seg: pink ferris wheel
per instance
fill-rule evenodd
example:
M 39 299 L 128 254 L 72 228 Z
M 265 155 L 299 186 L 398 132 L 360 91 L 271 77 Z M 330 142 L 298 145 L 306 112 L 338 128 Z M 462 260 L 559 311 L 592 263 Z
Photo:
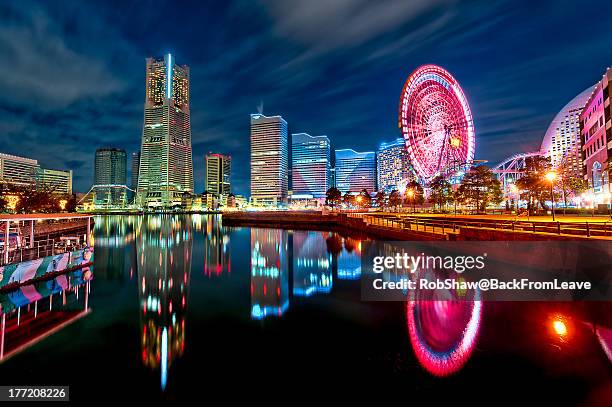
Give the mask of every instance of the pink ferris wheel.
M 472 115 L 465 94 L 453 76 L 443 68 L 435 65 L 424 65 L 415 70 L 406 81 L 401 94 L 399 110 L 399 125 L 404 138 L 411 163 L 420 179 L 427 183 L 438 175 L 452 178 L 473 162 L 475 145 L 475 135 Z

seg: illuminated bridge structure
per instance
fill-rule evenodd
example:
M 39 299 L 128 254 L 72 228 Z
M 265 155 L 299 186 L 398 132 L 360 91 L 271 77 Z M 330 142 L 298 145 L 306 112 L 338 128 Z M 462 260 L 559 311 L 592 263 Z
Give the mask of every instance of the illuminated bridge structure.
M 539 150 L 535 152 L 521 153 L 515 154 L 507 158 L 493 167 L 492 170 L 496 177 L 502 184 L 503 191 L 507 193 L 511 189 L 515 182 L 523 176 L 525 167 L 525 160 L 528 158 L 543 155 Z
M 123 184 L 102 184 L 98 185 L 93 185 L 77 204 L 85 210 L 119 210 L 132 208 L 134 204 L 134 198 L 136 191 Z

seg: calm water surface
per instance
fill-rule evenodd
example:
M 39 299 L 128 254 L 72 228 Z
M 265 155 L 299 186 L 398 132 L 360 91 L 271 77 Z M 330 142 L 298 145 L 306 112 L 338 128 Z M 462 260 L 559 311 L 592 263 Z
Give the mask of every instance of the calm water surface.
M 493 405 L 508 401 L 541 402 L 559 405 L 612 405 L 612 335 L 609 326 L 611 304 L 473 303 L 367 303 L 360 300 L 360 239 L 328 232 L 223 227 L 220 217 L 208 216 L 109 216 L 95 219 L 95 263 L 89 303 L 92 313 L 0 364 L 1 382 L 9 384 L 69 384 L 73 400 L 111 400 L 119 397 L 137 400 L 186 399 L 243 394 L 263 402 L 328 399 L 329 391 L 344 400 L 369 395 L 398 397 L 406 402 L 443 400 Z

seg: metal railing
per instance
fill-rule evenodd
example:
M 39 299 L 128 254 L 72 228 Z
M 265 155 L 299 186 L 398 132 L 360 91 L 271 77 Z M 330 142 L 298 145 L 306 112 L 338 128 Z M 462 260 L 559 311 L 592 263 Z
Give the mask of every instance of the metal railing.
M 347 217 L 363 219 L 368 224 L 397 229 L 405 229 L 440 234 L 459 233 L 460 228 L 490 229 L 516 232 L 539 233 L 573 236 L 612 238 L 612 221 L 596 222 L 555 222 L 512 220 L 474 219 L 459 219 L 455 218 L 445 219 L 412 216 L 403 214 L 379 214 L 351 213 Z

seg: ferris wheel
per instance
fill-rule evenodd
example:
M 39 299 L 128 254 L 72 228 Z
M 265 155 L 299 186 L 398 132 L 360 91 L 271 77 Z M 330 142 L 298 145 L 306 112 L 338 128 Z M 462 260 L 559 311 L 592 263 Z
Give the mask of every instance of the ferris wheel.
M 407 80 L 401 94 L 399 110 L 399 125 L 406 143 L 407 150 L 411 163 L 420 179 L 426 183 L 439 175 L 450 177 L 456 176 L 462 169 L 470 166 L 473 161 L 475 145 L 475 135 L 472 115 L 465 94 L 453 76 L 441 67 L 434 65 L 424 65 L 413 72 Z

